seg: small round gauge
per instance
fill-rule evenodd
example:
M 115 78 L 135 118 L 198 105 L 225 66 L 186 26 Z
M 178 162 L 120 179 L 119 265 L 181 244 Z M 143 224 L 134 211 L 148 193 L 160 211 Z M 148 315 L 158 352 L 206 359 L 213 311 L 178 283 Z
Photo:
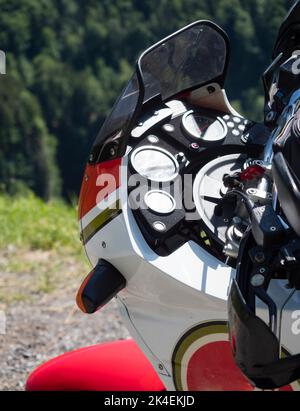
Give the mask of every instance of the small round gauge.
M 228 130 L 226 125 L 222 118 L 218 117 L 213 117 L 201 114 L 198 114 L 193 111 L 188 111 L 183 117 L 182 122 L 182 126 L 185 133 L 188 137 L 192 139 L 197 141 L 204 146 L 209 146 L 221 143 L 226 137 Z
M 145 199 L 144 199 L 147 207 L 151 210 L 159 214 L 163 215 L 172 213 L 175 209 L 176 208 L 176 204 L 175 200 L 169 193 L 159 190 L 154 190 L 147 193 L 146 192 Z
M 174 180 L 178 176 L 179 170 L 179 166 L 178 162 L 174 156 L 167 151 L 158 147 L 150 146 L 144 146 L 139 148 L 132 153 L 131 159 L 131 163 L 136 172 L 151 181 L 158 182 L 168 182 Z

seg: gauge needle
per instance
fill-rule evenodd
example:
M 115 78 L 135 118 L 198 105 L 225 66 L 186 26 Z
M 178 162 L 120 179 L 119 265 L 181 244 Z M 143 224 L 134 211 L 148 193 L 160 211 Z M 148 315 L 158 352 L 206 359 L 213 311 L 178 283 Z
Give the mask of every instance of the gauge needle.
M 203 132 L 208 129 L 209 125 L 205 125 L 207 126 L 204 126 L 201 128 L 200 129 L 201 132 Z

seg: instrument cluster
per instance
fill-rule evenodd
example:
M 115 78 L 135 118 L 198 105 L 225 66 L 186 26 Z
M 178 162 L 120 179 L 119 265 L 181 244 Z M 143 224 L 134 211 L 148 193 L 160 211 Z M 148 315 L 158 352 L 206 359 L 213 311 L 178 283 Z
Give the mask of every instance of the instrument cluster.
M 147 242 L 159 255 L 166 256 L 173 252 L 183 244 L 192 239 L 208 245 L 206 234 L 209 230 L 204 230 L 202 219 L 196 208 L 193 198 L 193 187 L 196 176 L 204 166 L 218 157 L 240 153 L 257 152 L 261 150 L 269 134 L 265 127 L 238 116 L 197 107 L 186 107 L 180 102 L 174 101 L 157 111 L 149 111 L 143 115 L 137 126 L 132 132 L 129 144 L 129 182 L 135 182 L 128 184 L 129 196 L 129 201 L 137 222 Z M 185 199 L 186 197 L 192 199 L 188 208 Z M 215 241 L 220 242 L 218 236 Z M 191 219 L 186 217 L 192 215 Z

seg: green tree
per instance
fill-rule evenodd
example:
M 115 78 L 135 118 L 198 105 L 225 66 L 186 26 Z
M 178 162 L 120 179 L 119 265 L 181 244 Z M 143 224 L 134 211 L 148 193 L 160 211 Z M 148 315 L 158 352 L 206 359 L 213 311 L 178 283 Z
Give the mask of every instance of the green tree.
M 287 10 L 294 0 L 168 0 L 11 0 L 0 0 L 0 49 L 7 51 L 7 67 L 8 75 L 0 77 L 0 188 L 13 193 L 25 185 L 46 199 L 61 193 L 66 197 L 78 192 L 85 162 L 92 142 L 114 101 L 129 78 L 135 62 L 141 51 L 160 39 L 187 24 L 199 19 L 211 19 L 224 28 L 231 40 L 232 57 L 227 83 L 227 91 L 236 106 L 253 119 L 261 119 L 263 106 L 263 92 L 260 77 L 270 61 L 271 53 L 278 29 Z

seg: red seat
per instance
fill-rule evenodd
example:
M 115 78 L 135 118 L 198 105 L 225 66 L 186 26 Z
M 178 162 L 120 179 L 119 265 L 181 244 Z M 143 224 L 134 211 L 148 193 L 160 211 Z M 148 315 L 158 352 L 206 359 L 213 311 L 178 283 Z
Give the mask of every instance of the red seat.
M 29 377 L 26 386 L 26 391 L 164 391 L 165 389 L 154 369 L 146 357 L 133 340 L 125 340 L 84 348 L 73 352 L 67 353 L 52 360 L 37 368 Z

